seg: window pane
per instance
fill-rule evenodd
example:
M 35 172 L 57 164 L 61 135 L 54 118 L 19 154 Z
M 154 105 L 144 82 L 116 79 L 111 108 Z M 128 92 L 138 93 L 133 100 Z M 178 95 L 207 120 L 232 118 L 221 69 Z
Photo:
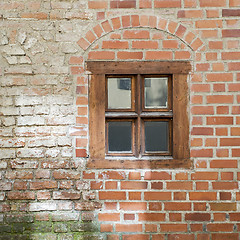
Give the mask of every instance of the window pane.
M 113 151 L 120 152 L 131 152 L 132 150 L 132 122 L 126 122 L 118 121 L 114 122 L 110 121 L 112 122 L 108 122 L 108 151 L 111 152 L 115 152 Z
M 108 109 L 130 109 L 131 107 L 131 78 L 108 78 Z
M 154 78 L 150 77 L 152 78 L 145 78 L 145 108 L 158 108 L 167 107 L 168 103 L 168 78 Z
M 168 151 L 168 137 L 169 133 L 168 126 L 168 122 L 164 121 L 160 122 L 161 121 L 146 121 L 144 122 L 145 128 L 145 150 L 146 152 L 161 151 Z

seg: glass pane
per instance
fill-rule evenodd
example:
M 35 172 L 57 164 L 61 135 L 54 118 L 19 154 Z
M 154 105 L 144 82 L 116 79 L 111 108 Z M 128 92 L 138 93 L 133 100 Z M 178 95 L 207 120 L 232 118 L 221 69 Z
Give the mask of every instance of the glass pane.
M 150 77 L 152 78 L 145 78 L 145 108 L 158 108 L 167 107 L 168 103 L 168 78 L 154 78 Z
M 132 122 L 123 122 L 117 121 L 115 122 L 108 122 L 108 151 L 111 152 L 115 152 L 113 151 L 120 152 L 131 152 L 132 148 Z
M 161 121 L 155 121 L 149 122 L 151 121 L 147 121 L 144 123 L 145 127 L 145 150 L 146 152 L 161 151 L 168 151 L 168 139 L 169 137 L 168 122 L 164 121 L 160 122 Z
M 131 107 L 131 78 L 108 78 L 108 109 L 130 109 Z

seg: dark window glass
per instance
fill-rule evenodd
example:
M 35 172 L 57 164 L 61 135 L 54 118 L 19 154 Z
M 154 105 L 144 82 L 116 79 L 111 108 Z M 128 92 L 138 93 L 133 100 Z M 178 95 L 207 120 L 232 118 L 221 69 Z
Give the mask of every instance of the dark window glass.
M 132 122 L 128 122 L 118 121 L 115 122 L 113 121 L 109 122 L 108 123 L 108 151 L 111 152 L 131 152 L 132 150 Z
M 168 138 L 169 133 L 168 126 L 168 122 L 166 121 L 146 121 L 144 122 L 145 128 L 145 151 L 148 152 L 164 151 L 168 151 Z

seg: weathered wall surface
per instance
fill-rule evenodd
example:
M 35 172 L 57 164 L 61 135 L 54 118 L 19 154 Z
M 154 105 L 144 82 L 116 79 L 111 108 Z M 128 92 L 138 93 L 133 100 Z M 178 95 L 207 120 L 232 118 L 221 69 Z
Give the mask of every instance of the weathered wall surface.
M 240 122 L 240 82 L 240 27 L 240 0 L 130 0 L 126 1 L 112 0 L 95 1 L 85 0 L 12 1 L 2 0 L 0 4 L 0 143 L 0 239 L 46 239 L 61 240 L 69 239 L 140 240 L 173 240 L 177 239 L 192 240 L 239 240 L 240 224 L 239 192 Z M 85 61 L 90 59 L 114 61 L 143 60 L 178 60 L 191 61 L 192 71 L 189 77 L 190 100 L 189 109 L 192 169 L 86 169 L 88 153 L 88 85 L 89 73 L 84 69 Z

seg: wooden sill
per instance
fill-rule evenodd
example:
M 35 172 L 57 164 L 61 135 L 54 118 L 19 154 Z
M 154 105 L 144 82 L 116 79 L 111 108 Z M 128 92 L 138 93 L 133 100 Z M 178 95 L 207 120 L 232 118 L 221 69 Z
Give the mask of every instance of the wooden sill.
M 96 159 L 89 159 L 87 162 L 87 168 L 96 169 L 188 169 L 192 168 L 192 160 L 188 159 L 178 159 L 168 158 L 164 157 L 166 158 L 152 159 L 111 159 L 105 158 L 104 160 Z

